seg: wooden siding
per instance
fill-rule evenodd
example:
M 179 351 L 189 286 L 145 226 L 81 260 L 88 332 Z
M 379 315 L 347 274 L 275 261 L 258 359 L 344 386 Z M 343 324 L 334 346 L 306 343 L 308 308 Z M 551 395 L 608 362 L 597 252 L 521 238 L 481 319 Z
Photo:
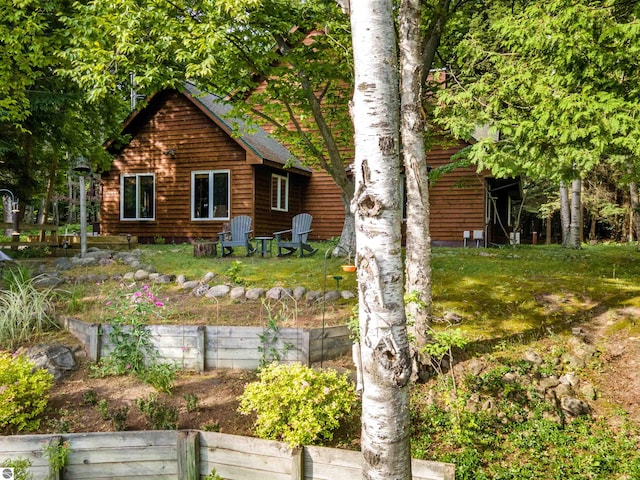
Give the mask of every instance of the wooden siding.
M 271 178 L 274 173 L 281 175 L 287 174 L 281 170 L 266 166 L 255 166 L 255 213 L 254 232 L 256 236 L 271 236 L 274 232 L 284 230 L 291 228 L 291 220 L 295 215 L 304 211 L 302 200 L 304 192 L 308 189 L 310 178 L 289 172 L 289 199 L 288 212 L 271 210 Z
M 440 177 L 430 188 L 430 231 L 433 245 L 463 244 L 463 231 L 484 230 L 485 224 L 485 181 L 483 176 L 477 173 L 475 167 L 456 168 L 453 172 Z M 449 163 L 451 156 L 458 152 L 465 145 L 460 144 L 456 145 L 435 146 L 427 155 L 427 162 L 433 169 Z
M 133 139 L 117 156 L 110 171 L 102 177 L 102 199 L 101 224 L 102 232 L 109 235 L 119 235 L 128 233 L 138 236 L 141 242 L 161 236 L 168 242 L 199 238 L 215 238 L 222 227 L 223 221 L 192 221 L 190 209 L 191 203 L 191 172 L 197 170 L 230 170 L 231 195 L 230 216 L 245 215 L 254 216 L 254 178 L 253 167 L 247 163 L 245 151 L 231 138 L 183 96 L 175 91 L 160 96 L 132 128 Z M 132 173 L 156 173 L 156 209 L 154 221 L 120 221 L 120 175 Z M 176 155 L 163 154 L 172 149 Z
M 341 191 L 327 172 L 315 170 L 313 174 L 312 178 L 305 193 L 304 202 L 304 210 L 313 216 L 312 231 L 310 238 L 315 240 L 326 239 L 341 236 L 344 220 L 344 208 L 341 196 Z

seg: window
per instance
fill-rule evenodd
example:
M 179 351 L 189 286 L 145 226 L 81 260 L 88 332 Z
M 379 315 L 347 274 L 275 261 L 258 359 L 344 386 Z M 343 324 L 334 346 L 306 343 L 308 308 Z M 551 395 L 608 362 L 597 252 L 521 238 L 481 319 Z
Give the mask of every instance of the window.
M 131 174 L 131 175 L 121 175 L 121 220 L 153 220 L 155 217 L 155 174 Z
M 229 171 L 196 171 L 192 173 L 192 220 L 200 220 L 229 219 L 229 194 L 230 190 L 229 185 L 230 174 Z
M 271 209 L 279 211 L 288 211 L 288 175 L 286 176 L 276 174 L 272 174 L 271 187 Z

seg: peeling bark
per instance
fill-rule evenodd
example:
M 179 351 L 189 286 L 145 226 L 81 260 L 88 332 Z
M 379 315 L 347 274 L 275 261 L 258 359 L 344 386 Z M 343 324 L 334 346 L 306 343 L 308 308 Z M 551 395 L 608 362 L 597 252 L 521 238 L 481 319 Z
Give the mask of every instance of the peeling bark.
M 411 479 L 409 407 L 409 381 L 411 373 L 411 361 L 404 308 L 401 244 L 400 166 L 399 151 L 399 101 L 396 47 L 393 7 L 392 0 L 360 0 L 351 4 L 351 18 L 355 72 L 355 86 L 352 108 L 355 134 L 355 191 L 352 208 L 355 214 L 356 250 L 359 295 L 360 355 L 362 386 L 362 426 L 361 445 L 363 456 L 362 479 Z

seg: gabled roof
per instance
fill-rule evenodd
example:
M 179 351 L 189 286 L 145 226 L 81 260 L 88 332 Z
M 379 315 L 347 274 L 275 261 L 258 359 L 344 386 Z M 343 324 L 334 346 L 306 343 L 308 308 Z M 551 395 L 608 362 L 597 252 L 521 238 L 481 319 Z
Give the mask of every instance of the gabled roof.
M 266 133 L 262 128 L 255 124 L 248 123 L 241 118 L 230 116 L 229 112 L 232 110 L 232 106 L 217 95 L 202 92 L 188 82 L 181 93 L 218 126 L 235 140 L 253 159 L 259 163 L 281 168 L 288 164 L 287 169 L 293 170 L 300 174 L 310 175 L 312 170 L 302 165 L 300 161 L 281 144 Z M 126 131 L 146 107 L 133 112 L 126 121 L 122 131 Z M 149 97 L 146 106 L 150 105 L 160 92 Z

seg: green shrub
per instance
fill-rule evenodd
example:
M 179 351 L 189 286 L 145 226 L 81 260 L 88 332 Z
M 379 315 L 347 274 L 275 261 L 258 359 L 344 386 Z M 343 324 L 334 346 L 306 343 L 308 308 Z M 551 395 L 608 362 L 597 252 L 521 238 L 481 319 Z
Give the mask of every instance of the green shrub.
M 167 405 L 158 400 L 157 396 L 152 394 L 147 399 L 137 398 L 135 404 L 143 414 L 154 430 L 177 430 L 178 413 L 177 408 L 172 406 Z
M 37 278 L 31 278 L 29 271 L 23 268 L 12 268 L 3 274 L 2 284 L 6 286 L 0 293 L 0 348 L 14 349 L 18 346 L 27 342 L 34 335 L 58 327 L 53 315 L 54 309 L 53 303 L 54 293 L 51 288 L 38 289 L 35 284 Z
M 255 428 L 257 436 L 268 439 L 282 440 L 293 446 L 309 444 L 317 440 L 330 440 L 341 419 L 349 413 L 356 399 L 355 387 L 346 375 L 340 375 L 334 370 L 317 371 L 299 364 L 281 364 L 273 363 L 261 370 L 258 375 L 260 380 L 247 385 L 240 399 L 239 412 L 244 414 L 257 413 Z
M 48 404 L 49 392 L 53 384 L 53 377 L 48 371 L 41 369 L 33 370 L 35 365 L 23 355 L 13 357 L 7 353 L 0 353 L 0 429 L 10 431 L 34 430 L 38 428 L 40 421 L 39 417 Z
M 30 460 L 26 459 L 18 458 L 10 459 L 3 461 L 0 465 L 1 468 L 13 468 L 15 480 L 33 480 L 33 476 L 29 470 L 32 464 Z

